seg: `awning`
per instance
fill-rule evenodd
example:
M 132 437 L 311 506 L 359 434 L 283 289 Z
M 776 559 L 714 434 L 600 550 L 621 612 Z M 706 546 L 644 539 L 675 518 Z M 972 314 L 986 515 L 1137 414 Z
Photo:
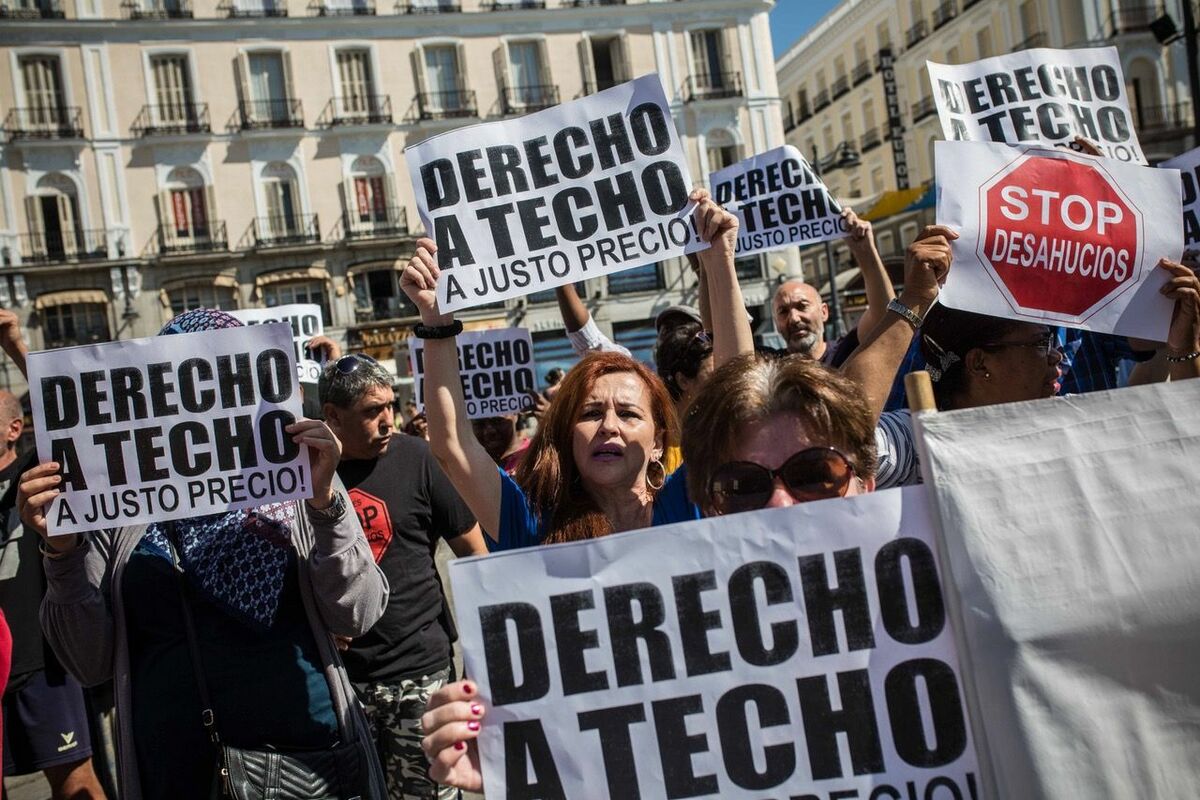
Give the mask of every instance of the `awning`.
M 404 260 L 397 259 L 392 261 L 375 261 L 355 264 L 347 268 L 347 276 L 352 278 L 361 272 L 390 269 L 398 272 L 403 270 L 408 262 Z
M 327 281 L 331 279 L 327 270 L 322 267 L 312 266 L 306 268 L 283 270 L 261 274 L 256 279 L 256 286 L 261 287 L 267 285 L 284 282 L 310 280 L 320 280 Z
M 214 275 L 199 275 L 174 279 L 162 283 L 160 287 L 162 291 L 171 291 L 189 286 L 212 286 L 236 289 L 239 285 L 236 276 L 221 274 Z
M 908 189 L 885 192 L 870 210 L 860 215 L 863 219 L 874 221 L 886 218 L 905 211 L 933 206 L 932 199 L 935 195 L 933 182 L 926 185 Z M 930 198 L 929 205 L 920 205 L 926 198 L 926 194 Z
M 78 289 L 43 293 L 38 296 L 34 303 L 35 310 L 41 310 L 49 307 L 84 303 L 107 304 L 109 300 L 107 293 L 100 289 Z

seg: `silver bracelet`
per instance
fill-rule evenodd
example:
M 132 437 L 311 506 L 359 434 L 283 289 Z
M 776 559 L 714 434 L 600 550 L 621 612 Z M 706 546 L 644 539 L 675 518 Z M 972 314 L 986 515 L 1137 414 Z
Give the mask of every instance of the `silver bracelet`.
M 1200 357 L 1200 351 L 1193 351 L 1189 353 L 1177 356 L 1167 355 L 1165 360 L 1170 363 L 1185 363 L 1190 362 Z
M 902 303 L 898 299 L 892 298 L 887 305 L 887 310 L 896 313 L 907 321 L 915 330 L 919 330 L 923 323 L 923 318 Z

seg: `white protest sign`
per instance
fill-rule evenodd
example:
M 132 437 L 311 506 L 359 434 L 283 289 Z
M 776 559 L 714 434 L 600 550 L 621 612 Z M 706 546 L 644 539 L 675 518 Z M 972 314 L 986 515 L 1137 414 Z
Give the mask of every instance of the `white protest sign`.
M 1200 148 L 1196 148 L 1180 156 L 1161 163 L 1160 167 L 1179 170 L 1181 174 L 1183 211 L 1183 223 L 1185 243 L 1187 248 L 1200 247 Z
M 301 382 L 316 384 L 319 380 L 323 365 L 308 357 L 305 345 L 308 340 L 324 333 L 321 306 L 314 304 L 290 304 L 263 309 L 254 308 L 233 310 L 229 314 L 247 325 L 252 325 L 276 322 L 284 322 L 291 326 L 293 333 L 297 373 Z
M 1200 379 L 1071 396 L 917 415 L 926 485 L 939 510 L 944 546 L 943 585 L 962 634 L 960 655 L 981 713 L 972 717 L 987 730 L 976 742 L 981 761 L 990 763 L 996 798 L 1200 798 L 1200 679 L 1200 494 L 1196 490 L 1196 467 L 1200 462 Z
M 705 249 L 691 217 L 689 168 L 658 75 L 651 75 L 521 118 L 466 127 L 436 136 L 406 149 L 405 153 L 423 225 L 437 244 L 442 275 L 437 288 L 440 310 L 452 311 L 519 296 Z
M 1158 292 L 1168 275 L 1155 265 L 1161 257 L 1177 259 L 1181 256 L 1181 209 L 1178 173 L 1082 155 L 1066 149 L 1019 147 L 988 143 L 936 141 L 935 146 L 936 175 L 955 177 L 938 181 L 937 222 L 955 228 L 960 238 L 951 242 L 955 261 L 940 298 L 947 306 L 985 314 L 1161 341 L 1166 340 L 1173 304 Z
M 527 393 L 536 391 L 537 382 L 531 337 L 528 329 L 506 328 L 464 332 L 456 337 L 461 380 L 468 417 L 474 419 L 515 413 L 532 408 L 533 402 Z M 410 365 L 414 383 L 414 398 L 420 408 L 424 407 L 424 341 L 413 336 L 410 341 Z
M 943 133 L 947 140 L 1004 142 L 1010 144 L 1040 143 L 1068 148 L 1077 135 L 1094 142 L 1107 158 L 1145 165 L 1147 161 L 1136 136 L 1117 48 L 1107 47 L 1062 50 L 1035 48 L 957 66 L 926 62 Z
M 300 417 L 301 405 L 290 330 L 284 323 L 120 341 L 31 353 L 28 358 L 30 398 L 39 460 L 62 464 L 62 493 L 51 503 L 47 515 L 51 535 L 200 516 L 312 496 L 308 449 L 297 446 L 283 429 Z
M 747 159 L 711 174 L 709 180 L 715 201 L 738 216 L 740 223 L 735 254 L 743 256 L 792 245 L 802 245 L 844 238 L 847 231 L 840 207 L 797 148 L 787 145 Z
M 951 631 L 947 624 L 924 490 L 916 487 L 608 536 L 597 540 L 456 560 L 450 568 L 467 674 L 477 681 L 488 711 L 479 740 L 486 797 L 628 798 L 709 797 L 976 797 L 977 768 Z

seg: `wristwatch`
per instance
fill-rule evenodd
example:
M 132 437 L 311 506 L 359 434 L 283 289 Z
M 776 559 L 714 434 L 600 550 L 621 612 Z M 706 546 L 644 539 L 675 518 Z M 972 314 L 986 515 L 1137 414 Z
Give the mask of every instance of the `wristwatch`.
M 345 514 L 347 506 L 344 492 L 335 490 L 333 493 L 333 502 L 327 507 L 323 509 L 316 509 L 307 503 L 305 503 L 309 516 L 315 520 L 332 522 L 338 520 Z
M 896 313 L 907 321 L 916 330 L 920 329 L 923 323 L 923 318 L 902 303 L 898 299 L 892 298 L 887 305 L 887 310 Z

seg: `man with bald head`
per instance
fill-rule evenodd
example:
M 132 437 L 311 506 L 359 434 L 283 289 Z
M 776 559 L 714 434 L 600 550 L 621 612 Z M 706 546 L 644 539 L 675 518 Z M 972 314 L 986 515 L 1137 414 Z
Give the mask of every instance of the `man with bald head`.
M 825 326 L 829 318 L 828 304 L 823 301 L 817 289 L 801 280 L 795 279 L 787 281 L 778 287 L 772 299 L 772 311 L 777 331 L 786 340 L 788 354 L 803 356 L 824 362 L 831 350 L 824 336 Z

